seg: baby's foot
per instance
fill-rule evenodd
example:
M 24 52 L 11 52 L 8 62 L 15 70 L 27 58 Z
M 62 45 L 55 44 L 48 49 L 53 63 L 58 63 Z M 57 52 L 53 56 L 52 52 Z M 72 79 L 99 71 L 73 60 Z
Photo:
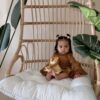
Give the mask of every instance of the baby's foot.
M 80 74 L 76 74 L 75 73 L 74 78 L 77 78 L 81 76 Z
M 46 78 L 49 82 L 52 78 L 52 75 L 51 74 L 47 74 L 46 77 Z

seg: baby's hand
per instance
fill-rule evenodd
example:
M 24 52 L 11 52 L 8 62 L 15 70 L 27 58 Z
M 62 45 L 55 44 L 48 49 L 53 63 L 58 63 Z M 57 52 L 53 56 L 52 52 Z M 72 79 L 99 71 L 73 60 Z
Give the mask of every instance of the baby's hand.
M 54 70 L 51 70 L 51 75 L 55 77 L 55 73 Z

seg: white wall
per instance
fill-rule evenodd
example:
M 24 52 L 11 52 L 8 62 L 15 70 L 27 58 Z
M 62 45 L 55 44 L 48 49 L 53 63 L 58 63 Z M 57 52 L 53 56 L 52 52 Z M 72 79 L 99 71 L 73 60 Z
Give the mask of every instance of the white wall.
M 1 0 L 0 3 L 0 27 L 3 23 L 4 24 L 6 17 L 7 10 L 6 12 L 7 8 L 7 7 L 5 3 L 6 0 L 3 0 L 1 4 Z

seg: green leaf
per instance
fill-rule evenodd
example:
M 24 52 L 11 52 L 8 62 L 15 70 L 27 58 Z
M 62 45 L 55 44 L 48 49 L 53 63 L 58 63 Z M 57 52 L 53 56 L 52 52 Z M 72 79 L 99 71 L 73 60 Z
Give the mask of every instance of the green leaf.
M 15 6 L 12 13 L 11 18 L 11 22 L 12 26 L 16 29 L 17 26 L 20 18 L 20 0 L 19 0 Z
M 96 59 L 100 60 L 100 41 L 98 40 L 96 35 L 81 34 L 80 34 L 78 34 L 78 35 L 73 37 L 73 43 L 75 51 L 82 55 L 84 57 L 88 56 L 94 59 Z
M 4 50 L 6 47 L 7 49 L 7 47 L 9 43 L 10 38 L 10 34 L 11 30 L 10 25 L 11 24 L 7 23 L 1 27 L 0 28 L 0 51 Z
M 96 59 L 100 61 L 100 54 L 93 51 L 90 51 L 90 57 L 94 59 Z
M 16 29 L 18 25 L 21 15 L 20 10 L 20 0 L 18 0 L 18 1 L 15 6 L 12 13 L 11 18 L 11 22 L 12 26 Z M 27 2 L 27 0 L 24 0 L 24 4 L 28 3 Z
M 88 6 L 80 4 L 80 3 L 73 1 L 67 3 L 71 5 L 69 6 L 76 8 L 80 9 L 80 10 L 87 20 L 91 22 L 94 26 L 97 32 L 98 30 L 100 33 L 100 12 L 95 9 L 89 8 Z
M 72 7 L 78 8 L 83 5 L 79 3 L 74 1 L 69 1 L 68 4 Z

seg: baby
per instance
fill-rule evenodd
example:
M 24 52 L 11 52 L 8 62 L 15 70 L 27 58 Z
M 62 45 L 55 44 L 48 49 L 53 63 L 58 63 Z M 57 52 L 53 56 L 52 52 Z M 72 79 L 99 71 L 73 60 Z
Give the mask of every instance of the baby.
M 52 57 L 52 58 L 57 57 L 58 57 L 59 61 L 58 60 L 58 64 L 60 68 L 60 69 L 59 73 L 56 73 L 55 70 L 52 69 L 52 67 L 49 71 L 48 68 L 47 66 L 46 66 L 40 70 L 41 74 L 45 76 L 47 80 L 52 80 L 50 79 L 54 78 L 58 80 L 60 80 L 66 78 L 70 77 L 68 78 L 73 78 L 78 77 L 82 75 L 86 75 L 87 74 L 82 68 L 79 62 L 74 59 L 72 51 L 71 44 L 70 36 L 68 33 L 67 36 L 58 36 L 57 40 L 56 41 L 55 47 L 55 51 Z

